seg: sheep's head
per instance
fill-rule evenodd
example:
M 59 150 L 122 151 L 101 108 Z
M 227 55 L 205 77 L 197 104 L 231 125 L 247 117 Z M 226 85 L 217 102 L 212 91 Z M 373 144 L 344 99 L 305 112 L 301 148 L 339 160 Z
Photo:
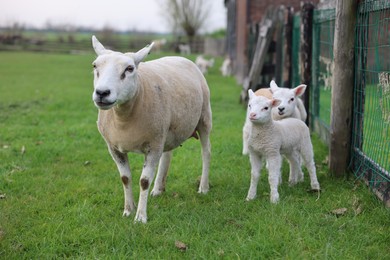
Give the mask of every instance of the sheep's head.
M 99 42 L 95 36 L 92 36 L 92 44 L 95 51 L 98 56 L 93 63 L 94 73 L 94 91 L 92 97 L 95 104 L 99 109 L 107 110 L 115 105 L 119 105 L 124 103 L 133 97 L 137 91 L 137 71 L 139 63 L 145 58 L 153 47 L 153 43 L 134 53 L 125 53 L 115 52 L 107 49 Z
M 269 99 L 263 96 L 256 96 L 250 88 L 248 92 L 249 96 L 248 107 L 248 112 L 249 120 L 254 123 L 263 123 L 267 122 L 272 119 L 272 117 L 271 112 L 272 108 L 276 107 L 280 104 L 280 100 L 276 99 Z
M 306 85 L 302 84 L 293 89 L 283 88 L 279 88 L 273 79 L 270 84 L 271 91 L 273 94 L 273 98 L 276 99 L 280 100 L 280 104 L 277 108 L 273 109 L 273 113 L 275 114 L 277 118 L 282 118 L 291 117 L 295 110 L 297 103 L 297 98 L 305 93 Z

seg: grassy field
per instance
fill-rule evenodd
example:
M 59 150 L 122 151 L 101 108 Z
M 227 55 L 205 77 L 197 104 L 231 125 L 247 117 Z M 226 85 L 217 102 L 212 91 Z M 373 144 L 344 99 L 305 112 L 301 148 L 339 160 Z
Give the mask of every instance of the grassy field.
M 270 205 L 267 175 L 263 173 L 259 186 L 259 197 L 251 202 L 244 202 L 249 185 L 250 169 L 248 158 L 241 155 L 241 131 L 246 111 L 238 103 L 240 89 L 233 78 L 221 78 L 218 69 L 221 59 L 207 76 L 210 88 L 213 114 L 212 157 L 210 176 L 211 189 L 207 195 L 197 195 L 197 180 L 201 173 L 200 144 L 195 140 L 189 140 L 175 151 L 167 183 L 167 190 L 162 196 L 148 199 L 148 224 L 133 224 L 134 214 L 129 218 L 122 218 L 123 193 L 119 174 L 96 128 L 97 111 L 92 102 L 92 55 L 77 56 L 36 53 L 0 53 L 0 259 L 45 259 L 50 258 L 113 259 L 213 259 L 217 258 L 238 259 L 262 258 L 285 259 L 390 259 L 390 213 L 363 184 L 350 180 L 330 178 L 326 164 L 327 149 L 315 135 L 313 139 L 318 176 L 323 191 L 320 195 L 308 193 L 309 180 L 292 188 L 284 181 L 280 188 L 281 202 L 276 205 Z M 135 198 L 140 194 L 138 182 L 143 162 L 143 156 L 129 154 L 133 174 Z M 348 209 L 343 215 L 336 215 L 331 212 L 340 208 Z M 282 180 L 287 180 L 288 168 L 284 164 Z M 177 240 L 186 246 L 185 251 L 177 247 Z

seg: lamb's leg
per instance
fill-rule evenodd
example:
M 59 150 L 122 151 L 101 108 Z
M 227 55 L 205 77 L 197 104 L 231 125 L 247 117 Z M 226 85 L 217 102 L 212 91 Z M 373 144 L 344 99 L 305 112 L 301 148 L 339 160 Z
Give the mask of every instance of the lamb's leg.
M 134 209 L 136 208 L 134 201 L 132 190 L 132 181 L 130 168 L 129 166 L 127 154 L 122 153 L 114 149 L 109 147 L 109 151 L 118 168 L 122 182 L 124 191 L 124 209 L 123 216 L 129 216 Z
M 305 166 L 307 169 L 310 177 L 311 185 L 312 190 L 320 190 L 320 186 L 318 180 L 317 180 L 315 164 L 313 157 L 313 153 L 312 150 L 310 151 L 306 151 L 306 152 L 302 154 L 302 156 Z
M 281 169 L 282 158 L 280 154 L 277 154 L 273 155 L 267 156 L 267 160 L 269 172 L 269 178 L 268 176 L 270 188 L 270 199 L 271 203 L 278 203 L 279 201 L 279 196 L 278 189 L 279 181 L 281 173 L 280 171 Z
M 151 192 L 152 197 L 153 196 L 157 196 L 161 194 L 165 189 L 167 175 L 169 168 L 172 156 L 173 151 L 169 151 L 163 153 L 160 159 L 159 164 L 157 175 L 155 181 L 154 187 Z
M 135 222 L 140 222 L 147 223 L 147 204 L 149 189 L 154 177 L 155 170 L 162 153 L 154 151 L 150 151 L 149 153 L 145 155 L 145 160 L 144 165 L 140 179 L 140 190 L 139 201 L 136 215 Z
M 210 133 L 210 128 L 208 127 L 199 127 L 198 129 L 200 140 L 202 147 L 202 174 L 200 183 L 198 191 L 198 193 L 202 193 L 204 194 L 208 192 L 209 190 L 209 171 L 211 156 L 211 146 L 209 137 Z
M 257 187 L 260 176 L 260 172 L 262 167 L 262 158 L 258 155 L 252 152 L 249 153 L 251 168 L 251 179 L 250 186 L 246 199 L 248 201 L 252 200 L 256 197 L 257 191 Z
M 289 185 L 292 186 L 296 185 L 298 182 L 303 181 L 303 173 L 301 169 L 300 162 L 300 154 L 296 151 L 294 151 L 290 154 L 286 154 L 286 156 L 289 162 L 290 171 L 289 178 Z

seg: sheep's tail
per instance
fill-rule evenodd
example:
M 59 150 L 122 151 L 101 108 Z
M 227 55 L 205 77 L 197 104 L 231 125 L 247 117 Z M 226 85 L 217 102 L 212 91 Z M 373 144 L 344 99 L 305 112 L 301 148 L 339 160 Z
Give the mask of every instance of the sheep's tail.
M 297 105 L 297 107 L 300 113 L 301 119 L 302 121 L 306 121 L 307 115 L 307 113 L 305 107 L 301 98 L 298 98 Z

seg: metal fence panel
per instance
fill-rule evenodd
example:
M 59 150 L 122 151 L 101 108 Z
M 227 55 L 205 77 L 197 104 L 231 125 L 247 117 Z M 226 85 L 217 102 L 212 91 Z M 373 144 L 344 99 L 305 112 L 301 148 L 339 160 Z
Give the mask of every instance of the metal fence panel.
M 358 9 L 356 32 L 355 57 L 355 80 L 352 139 L 352 154 L 351 167 L 356 176 L 364 178 L 370 186 L 385 202 L 390 203 L 390 91 L 390 6 L 389 2 L 384 0 L 376 1 L 369 0 L 359 4 Z

